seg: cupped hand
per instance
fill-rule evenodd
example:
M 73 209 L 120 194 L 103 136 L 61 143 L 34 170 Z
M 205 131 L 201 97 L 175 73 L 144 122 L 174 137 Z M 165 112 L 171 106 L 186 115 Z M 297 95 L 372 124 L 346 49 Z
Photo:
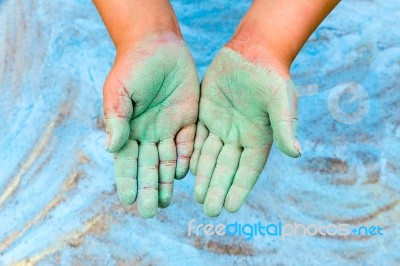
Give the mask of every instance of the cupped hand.
M 195 190 L 195 198 L 200 203 L 204 203 L 204 212 L 210 216 L 218 216 L 224 207 L 228 212 L 235 212 L 241 207 L 262 171 L 274 140 L 280 150 L 289 156 L 294 157 L 300 156 L 300 149 L 297 139 L 297 91 L 292 81 L 265 64 L 255 63 L 247 59 L 238 52 L 229 48 L 225 47 L 219 53 L 213 61 L 206 73 L 202 82 L 199 115 L 194 151 L 189 168 L 196 175 Z
M 184 177 L 188 170 L 190 157 L 192 153 L 195 133 L 195 126 L 198 114 L 199 90 L 199 83 L 196 69 L 189 51 L 182 39 L 174 33 L 155 33 L 149 35 L 122 52 L 118 51 L 114 65 L 108 76 L 104 86 L 104 109 L 107 137 L 107 151 L 114 153 L 116 184 L 120 200 L 126 204 L 133 204 L 137 198 L 139 214 L 145 217 L 153 217 L 156 213 L 158 207 L 167 207 L 171 202 L 174 178 L 180 179 Z

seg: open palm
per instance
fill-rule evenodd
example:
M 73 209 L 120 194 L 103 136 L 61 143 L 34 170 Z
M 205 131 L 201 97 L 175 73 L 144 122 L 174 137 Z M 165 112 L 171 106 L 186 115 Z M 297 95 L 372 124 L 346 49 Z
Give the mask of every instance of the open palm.
M 196 122 L 198 113 L 199 85 L 197 74 L 191 55 L 183 41 L 174 34 L 157 34 L 148 37 L 135 46 L 129 53 L 122 56 L 118 56 L 105 84 L 104 91 L 104 108 L 108 139 L 107 150 L 114 153 L 116 182 L 120 200 L 126 204 L 132 204 L 138 198 L 139 213 L 143 216 L 148 217 L 154 216 L 158 206 L 167 207 L 171 201 L 174 177 L 179 179 L 184 177 L 188 170 L 190 157 L 192 153 Z
M 219 215 L 223 207 L 229 211 L 233 212 L 239 209 L 255 184 L 266 162 L 273 140 L 282 151 L 292 157 L 299 157 L 298 145 L 296 140 L 297 124 L 297 95 L 295 87 L 291 81 L 281 77 L 274 71 L 248 61 L 235 51 L 224 47 L 216 57 L 207 71 L 202 82 L 199 117 L 195 143 L 195 150 L 191 160 L 191 171 L 196 174 L 195 195 L 197 202 L 205 204 L 204 209 L 206 214 L 213 216 Z

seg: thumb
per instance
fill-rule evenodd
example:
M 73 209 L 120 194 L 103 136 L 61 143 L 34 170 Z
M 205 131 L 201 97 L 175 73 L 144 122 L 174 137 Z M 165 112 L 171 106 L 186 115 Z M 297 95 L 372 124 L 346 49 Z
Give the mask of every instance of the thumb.
M 269 113 L 273 133 L 274 141 L 279 149 L 288 156 L 295 158 L 299 157 L 301 154 L 301 149 L 297 137 L 298 114 L 297 107 L 297 91 L 293 82 L 289 78 L 278 91 L 274 98 L 272 103 L 269 107 L 268 113 Z
M 104 112 L 106 128 L 107 137 L 106 144 L 106 151 L 113 153 L 119 151 L 129 138 L 130 130 L 129 122 L 132 116 L 133 110 L 132 101 L 128 92 L 124 87 L 110 87 L 106 85 L 103 92 L 104 96 Z

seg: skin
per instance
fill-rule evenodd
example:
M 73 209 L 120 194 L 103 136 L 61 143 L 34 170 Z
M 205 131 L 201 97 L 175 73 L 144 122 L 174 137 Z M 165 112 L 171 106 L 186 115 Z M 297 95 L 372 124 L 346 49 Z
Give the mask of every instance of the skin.
M 181 180 L 187 173 L 192 152 L 198 111 L 199 93 L 199 83 L 197 73 L 190 53 L 181 36 L 175 15 L 168 1 L 143 1 L 139 0 L 109 1 L 96 0 L 94 2 L 100 13 L 117 49 L 116 59 L 104 85 L 104 109 L 107 137 L 107 151 L 114 153 L 116 183 L 120 200 L 125 204 L 133 204 L 137 199 L 139 214 L 144 217 L 154 217 L 158 207 L 168 207 L 172 198 L 174 177 Z
M 196 139 L 195 150 L 191 164 L 191 170 L 196 173 L 195 198 L 200 203 L 204 203 L 204 212 L 211 217 L 219 215 L 223 207 L 232 212 L 238 210 L 255 184 L 266 162 L 273 140 L 284 153 L 292 157 L 300 156 L 299 146 L 296 138 L 297 134 L 297 92 L 293 82 L 282 77 L 274 70 L 262 67 L 247 60 L 239 53 L 229 48 L 223 48 L 213 61 L 202 82 L 199 120 Z
M 302 154 L 297 137 L 297 92 L 289 73 L 290 65 L 310 35 L 336 5 L 340 1 L 318 0 L 311 1 L 307 0 L 256 0 L 243 19 L 230 42 L 220 51 L 208 69 L 202 82 L 199 119 L 195 142 L 195 148 L 189 168 L 196 176 L 194 193 L 197 201 L 204 205 L 204 212 L 209 216 L 218 216 L 224 207 L 229 212 L 237 212 L 243 204 L 257 180 L 267 160 L 273 140 L 282 152 L 291 157 L 297 157 Z
M 292 157 L 300 156 L 300 147 L 297 140 L 297 94 L 289 73 L 291 63 L 309 36 L 336 5 L 340 1 L 332 0 L 256 0 L 238 27 L 234 36 L 215 58 L 203 80 L 199 122 L 197 127 L 195 150 L 190 165 L 192 172 L 196 174 L 195 194 L 197 201 L 204 204 L 205 213 L 210 216 L 218 216 L 224 206 L 230 212 L 237 211 L 243 203 L 257 180 L 267 159 L 273 139 L 284 153 Z M 196 72 L 190 54 L 181 39 L 181 35 L 175 15 L 169 2 L 165 0 L 123 0 L 117 1 L 93 0 L 117 48 L 116 60 L 104 86 L 104 105 L 108 139 L 107 150 L 115 154 L 117 187 L 121 200 L 130 205 L 138 198 L 139 213 L 146 218 L 154 216 L 158 205 L 162 207 L 168 206 L 172 195 L 172 176 L 181 177 L 186 175 L 188 160 L 192 152 L 194 132 L 194 122 L 197 116 L 198 84 Z

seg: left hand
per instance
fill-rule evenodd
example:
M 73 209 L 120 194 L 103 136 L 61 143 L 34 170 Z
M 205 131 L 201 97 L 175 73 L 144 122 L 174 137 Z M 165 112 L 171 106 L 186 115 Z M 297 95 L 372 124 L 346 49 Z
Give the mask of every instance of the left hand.
M 196 175 L 195 192 L 195 198 L 200 203 L 204 203 L 204 212 L 210 216 L 218 216 L 224 207 L 231 212 L 235 212 L 240 208 L 255 184 L 266 162 L 273 140 L 282 152 L 292 157 L 300 157 L 300 149 L 297 139 L 297 92 L 293 82 L 289 79 L 281 76 L 273 65 L 267 66 L 247 60 L 243 55 L 236 51 L 225 47 L 219 53 L 213 61 L 206 73 L 202 82 L 198 124 L 195 142 L 195 148 L 191 161 L 190 170 Z

